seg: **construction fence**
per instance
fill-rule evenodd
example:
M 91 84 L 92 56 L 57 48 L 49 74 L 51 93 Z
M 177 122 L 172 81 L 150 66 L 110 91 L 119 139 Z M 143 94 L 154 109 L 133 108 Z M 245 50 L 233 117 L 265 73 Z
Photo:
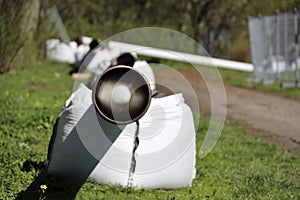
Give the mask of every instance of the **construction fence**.
M 299 28 L 300 16 L 297 14 L 284 13 L 271 16 L 253 18 L 251 17 L 248 18 L 249 32 L 251 51 L 252 62 L 254 67 L 253 75 L 253 79 L 257 81 L 262 81 L 265 83 L 280 82 L 283 87 L 290 87 L 299 86 L 299 66 L 300 62 L 299 53 Z

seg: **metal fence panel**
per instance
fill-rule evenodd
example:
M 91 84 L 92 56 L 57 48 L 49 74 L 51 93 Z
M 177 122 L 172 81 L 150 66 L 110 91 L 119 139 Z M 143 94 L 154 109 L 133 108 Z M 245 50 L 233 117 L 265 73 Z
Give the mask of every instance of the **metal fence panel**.
M 299 81 L 299 66 L 300 62 L 299 57 L 299 28 L 300 16 L 296 14 L 292 14 L 284 13 L 286 14 L 281 14 L 270 16 L 254 18 L 249 17 L 248 20 L 250 42 L 252 62 L 254 66 L 253 79 L 266 82 L 270 81 L 291 82 L 296 82 L 295 86 Z
M 63 42 L 69 43 L 71 40 L 69 36 L 62 20 L 60 16 L 56 6 L 52 6 L 52 7 L 46 10 L 46 15 L 47 15 L 49 19 L 52 24 L 49 24 L 49 28 L 53 30 L 53 29 L 57 31 L 59 34 Z M 53 28 L 52 26 L 53 24 Z

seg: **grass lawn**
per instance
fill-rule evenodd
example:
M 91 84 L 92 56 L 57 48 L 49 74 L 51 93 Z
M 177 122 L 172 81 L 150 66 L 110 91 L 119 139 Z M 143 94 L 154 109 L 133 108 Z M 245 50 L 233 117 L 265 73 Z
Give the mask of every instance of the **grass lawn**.
M 174 190 L 165 190 L 161 189 L 153 190 L 126 188 L 118 186 L 99 185 L 87 182 L 78 190 L 74 183 L 56 179 L 47 175 L 45 171 L 45 165 L 48 145 L 55 120 L 65 101 L 71 93 L 74 81 L 68 73 L 71 69 L 65 64 L 50 61 L 22 68 L 16 73 L 4 75 L 0 75 L 0 86 L 1 90 L 0 101 L 0 181 L 0 199 L 67 199 L 76 195 L 76 199 L 199 199 L 300 199 L 300 158 L 276 146 L 267 144 L 259 140 L 248 137 L 243 134 L 247 129 L 241 126 L 236 125 L 231 121 L 227 120 L 221 136 L 216 146 L 210 154 L 202 160 L 197 157 L 197 175 L 191 187 Z M 197 134 L 197 150 L 199 150 L 208 122 L 207 118 L 201 118 L 200 128 Z M 40 186 L 44 184 L 48 187 L 43 193 Z

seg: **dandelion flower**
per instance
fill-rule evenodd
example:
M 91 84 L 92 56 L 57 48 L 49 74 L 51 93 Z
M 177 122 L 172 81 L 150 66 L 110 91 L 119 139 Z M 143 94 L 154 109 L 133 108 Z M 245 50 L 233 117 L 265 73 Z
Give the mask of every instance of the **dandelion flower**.
M 47 188 L 47 186 L 45 185 L 40 185 L 40 187 L 42 190 L 46 190 Z

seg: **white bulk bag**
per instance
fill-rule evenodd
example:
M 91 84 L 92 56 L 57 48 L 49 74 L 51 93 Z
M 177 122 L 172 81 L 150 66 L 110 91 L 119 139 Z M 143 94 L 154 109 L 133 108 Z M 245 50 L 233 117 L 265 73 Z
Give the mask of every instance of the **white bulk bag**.
M 70 178 L 84 181 L 89 177 L 98 183 L 115 184 L 126 186 L 149 188 L 178 188 L 191 185 L 192 181 L 195 176 L 195 132 L 192 114 L 190 109 L 184 102 L 182 95 L 178 94 L 152 100 L 149 108 L 145 115 L 139 120 L 139 130 L 135 123 L 120 126 L 109 123 L 101 118 L 96 112 L 92 103 L 92 91 L 81 84 L 68 100 L 58 119 L 56 130 L 53 135 L 49 150 L 48 173 L 65 178 Z M 138 133 L 139 145 L 134 153 L 135 134 Z M 133 156 L 136 161 L 134 171 L 132 171 L 132 160 Z
M 90 69 L 91 72 L 91 76 L 88 84 L 88 88 L 92 89 L 93 88 L 93 84 L 95 83 L 99 76 L 101 74 L 111 65 L 111 61 L 107 60 L 103 60 L 102 62 L 98 63 L 97 68 L 94 68 Z
M 152 91 L 153 90 L 155 89 L 155 79 L 153 71 L 150 65 L 145 61 L 138 60 L 134 63 L 133 68 L 135 69 L 139 72 L 143 74 L 147 79 L 150 85 Z
M 112 61 L 119 53 L 118 51 L 105 48 L 101 48 L 99 47 L 95 49 L 94 49 L 86 55 L 80 66 L 80 71 L 82 71 L 87 70 L 91 72 L 91 76 L 88 84 L 88 88 L 92 88 L 94 83 L 97 79 L 99 75 L 103 72 L 110 66 Z
M 60 40 L 55 39 L 51 39 L 46 41 L 46 55 L 48 59 L 53 59 L 58 61 L 71 63 L 75 63 L 75 55 L 73 50 L 72 47 L 65 43 L 58 41 Z
M 150 65 L 145 61 L 143 61 L 139 60 L 135 62 L 133 68 L 145 76 L 148 81 L 150 85 L 151 90 L 153 90 L 156 88 L 155 85 L 155 79 L 153 71 Z M 92 88 L 99 75 L 102 73 L 110 66 L 111 62 L 108 61 L 108 60 L 104 60 L 101 62 L 97 64 L 99 65 L 95 68 L 91 68 L 91 77 L 89 81 L 88 86 L 90 88 Z
M 83 45 L 87 45 L 87 46 L 92 42 L 93 38 L 91 37 L 85 36 L 81 36 L 81 38 Z
M 81 84 L 66 102 L 65 106 L 58 118 L 52 141 L 50 148 L 48 159 L 48 173 L 60 177 L 74 179 L 80 181 L 84 181 L 89 177 L 99 183 L 108 184 L 118 184 L 126 186 L 128 182 L 128 173 L 131 163 L 131 158 L 134 141 L 133 136 L 126 134 L 126 132 L 135 132 L 136 128 L 133 124 L 125 126 L 119 126 L 109 123 L 98 116 L 92 102 L 92 91 Z
M 85 57 L 85 58 L 81 64 L 80 68 L 82 68 L 79 70 L 83 70 L 87 69 L 89 71 L 94 71 L 98 68 L 100 67 L 101 69 L 101 63 L 105 62 L 109 62 L 119 54 L 119 52 L 110 50 L 110 49 L 99 47 L 94 49 Z M 105 67 L 104 71 L 106 69 Z
M 136 157 L 136 167 L 135 172 L 132 176 L 132 185 L 136 187 L 151 188 L 179 188 L 191 185 L 196 173 L 195 164 L 195 158 L 196 154 L 195 149 L 195 130 L 192 113 L 190 109 L 185 103 L 181 93 L 161 98 L 152 99 L 151 105 L 146 114 L 139 121 L 140 126 L 139 133 L 139 145 L 135 153 Z
M 77 46 L 74 48 L 73 49 L 76 62 L 77 67 L 81 62 L 82 60 L 89 51 L 90 49 L 91 48 L 87 45 L 80 45 L 78 46 Z

